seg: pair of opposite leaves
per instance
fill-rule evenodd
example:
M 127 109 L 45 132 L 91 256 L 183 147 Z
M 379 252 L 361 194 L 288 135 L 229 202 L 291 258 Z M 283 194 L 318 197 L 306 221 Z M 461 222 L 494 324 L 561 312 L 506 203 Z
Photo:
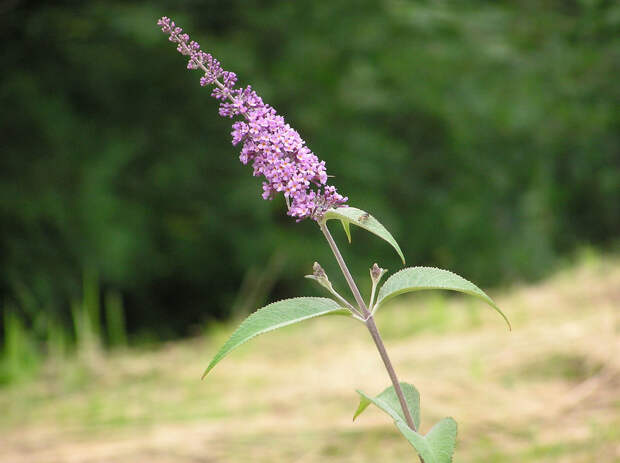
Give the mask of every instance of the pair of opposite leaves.
M 301 321 L 326 315 L 351 315 L 350 311 L 332 299 L 316 297 L 299 297 L 275 302 L 256 311 L 243 321 L 214 357 L 203 374 L 203 378 L 232 350 L 259 335 Z M 426 463 L 446 463 L 451 461 L 456 439 L 457 424 L 452 418 L 444 418 L 433 427 L 426 435 L 422 435 L 410 428 L 405 421 L 393 387 L 389 387 L 374 399 L 359 391 L 362 398 L 354 418 L 364 411 L 371 402 L 391 416 L 399 430 L 417 451 Z M 399 294 L 422 290 L 440 289 L 456 291 L 477 297 L 492 306 L 505 320 L 510 328 L 508 319 L 489 296 L 474 284 L 450 271 L 429 267 L 410 267 L 401 270 L 388 278 L 378 292 L 376 307 Z M 337 219 L 341 221 L 350 243 L 350 223 L 355 224 L 382 238 L 392 245 L 405 264 L 405 259 L 399 246 L 393 237 L 381 223 L 364 211 L 351 207 L 328 210 L 323 220 Z M 414 386 L 401 382 L 417 430 L 419 426 L 419 395 Z
M 455 449 L 457 430 L 457 422 L 451 417 L 444 418 L 434 425 L 427 434 L 423 435 L 409 427 L 404 416 L 400 403 L 393 386 L 391 386 L 375 397 L 370 397 L 361 391 L 357 391 L 361 397 L 359 406 L 353 417 L 354 420 L 372 403 L 391 417 L 399 430 L 407 440 L 416 450 L 425 463 L 450 463 Z M 420 428 L 420 400 L 419 393 L 413 385 L 401 381 L 400 385 L 416 429 Z
M 351 315 L 350 311 L 342 307 L 340 303 L 328 298 L 312 297 L 298 297 L 272 303 L 258 310 L 245 319 L 214 357 L 203 374 L 203 379 L 217 363 L 235 348 L 261 334 L 301 321 L 326 315 Z M 474 284 L 450 271 L 429 267 L 409 267 L 401 270 L 388 278 L 379 290 L 376 307 L 399 294 L 413 291 L 439 289 L 456 291 L 474 296 L 488 303 L 504 318 L 510 327 L 509 321 L 493 300 Z M 341 220 L 348 235 L 350 238 L 349 224 L 353 223 L 373 233 L 389 242 L 395 249 L 404 262 L 402 251 L 390 233 L 373 217 L 361 210 L 351 207 L 345 207 L 329 210 L 325 215 L 324 220 L 335 219 Z

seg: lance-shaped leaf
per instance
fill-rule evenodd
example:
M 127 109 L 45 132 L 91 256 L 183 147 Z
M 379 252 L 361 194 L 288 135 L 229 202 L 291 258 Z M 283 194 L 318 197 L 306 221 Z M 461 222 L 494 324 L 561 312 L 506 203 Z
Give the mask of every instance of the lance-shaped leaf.
M 300 297 L 280 301 L 270 304 L 258 310 L 245 319 L 211 361 L 203 375 L 203 379 L 214 366 L 234 349 L 251 339 L 261 334 L 308 319 L 331 314 L 339 314 L 350 315 L 349 311 L 336 302 L 328 298 L 312 297 Z
M 380 290 L 377 299 L 377 307 L 393 297 L 406 292 L 437 289 L 451 290 L 460 292 L 474 296 L 484 301 L 494 308 L 504 319 L 510 330 L 511 326 L 509 320 L 490 297 L 474 284 L 450 271 L 429 267 L 409 267 L 401 270 L 388 278 Z
M 423 459 L 425 463 L 451 463 L 456 443 L 457 427 L 456 421 L 449 417 L 441 420 L 424 436 L 419 433 L 412 430 L 404 421 L 400 420 L 395 421 L 396 426 Z
M 396 421 L 401 420 L 406 423 L 406 420 L 400 402 L 392 385 L 375 397 L 370 397 L 363 392 L 358 390 L 357 391 L 360 396 L 360 402 L 358 408 L 355 413 L 353 419 L 354 420 L 372 403 L 392 417 Z M 413 385 L 402 382 L 400 384 L 410 413 L 417 429 L 420 425 L 420 398 L 419 393 Z
M 350 243 L 351 240 L 349 226 L 353 224 L 367 230 L 385 240 L 395 249 L 402 261 L 405 265 L 405 258 L 397 242 L 391 234 L 378 220 L 368 213 L 362 210 L 352 207 L 339 207 L 341 208 L 329 209 L 324 215 L 324 220 L 337 219 L 341 221 Z

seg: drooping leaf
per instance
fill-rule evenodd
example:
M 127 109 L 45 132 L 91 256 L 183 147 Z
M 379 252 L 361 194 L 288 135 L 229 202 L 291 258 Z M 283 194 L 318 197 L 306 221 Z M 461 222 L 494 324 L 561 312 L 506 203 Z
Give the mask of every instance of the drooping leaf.
M 350 243 L 350 234 L 349 225 L 353 224 L 367 230 L 388 242 L 396 251 L 405 265 L 405 258 L 397 242 L 391 234 L 378 220 L 368 213 L 362 210 L 352 207 L 339 207 L 341 208 L 329 209 L 324 216 L 324 220 L 337 219 L 341 221 Z
M 350 245 L 352 241 L 350 227 L 350 222 L 348 221 L 341 221 L 341 223 L 342 225 L 348 240 L 348 241 Z
M 370 397 L 363 392 L 358 390 L 357 391 L 360 396 L 360 402 L 358 408 L 355 413 L 353 419 L 354 420 L 372 403 L 392 417 L 395 421 L 399 420 L 406 421 L 403 411 L 393 386 L 392 385 L 375 397 Z M 402 382 L 400 384 L 408 407 L 416 427 L 419 428 L 420 424 L 420 398 L 419 393 L 413 385 Z
M 494 308 L 504 319 L 510 330 L 511 326 L 509 320 L 490 297 L 474 284 L 454 273 L 449 271 L 430 267 L 409 267 L 401 270 L 388 278 L 380 290 L 377 299 L 377 306 L 398 295 L 407 292 L 436 289 L 451 290 L 460 292 L 474 296 L 484 301 Z
M 208 366 L 203 375 L 203 379 L 215 365 L 234 349 L 251 339 L 261 334 L 308 319 L 331 314 L 339 314 L 350 315 L 349 311 L 336 302 L 328 298 L 312 297 L 300 297 L 280 301 L 270 304 L 258 310 L 246 318 L 217 353 Z
M 396 426 L 423 459 L 425 463 L 451 463 L 456 443 L 457 429 L 457 422 L 453 419 L 449 417 L 441 420 L 424 436 L 419 433 L 412 430 L 404 421 L 400 420 L 395 421 Z

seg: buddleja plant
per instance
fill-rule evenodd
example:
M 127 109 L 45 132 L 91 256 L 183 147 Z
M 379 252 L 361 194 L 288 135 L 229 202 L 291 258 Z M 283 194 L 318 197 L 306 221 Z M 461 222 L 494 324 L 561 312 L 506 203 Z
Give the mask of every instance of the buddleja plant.
M 441 289 L 461 292 L 482 299 L 508 320 L 490 297 L 469 281 L 449 271 L 431 267 L 411 267 L 400 270 L 378 287 L 386 271 L 375 263 L 370 270 L 372 289 L 368 303 L 364 300 L 327 226 L 329 220 L 340 220 L 350 243 L 350 224 L 366 230 L 387 241 L 396 251 L 405 265 L 405 258 L 395 239 L 381 223 L 367 212 L 345 204 L 349 200 L 337 192 L 335 187 L 327 184 L 326 165 L 310 150 L 297 132 L 249 86 L 242 88 L 236 87 L 237 77 L 233 72 L 223 70 L 219 62 L 211 55 L 202 51 L 200 45 L 166 16 L 157 21 L 163 32 L 169 35 L 169 40 L 177 45 L 177 50 L 188 58 L 187 69 L 201 71 L 200 85 L 213 87 L 211 95 L 220 101 L 219 114 L 224 117 L 239 118 L 232 126 L 232 145 L 242 144 L 240 159 L 243 164 L 251 163 L 254 176 L 264 177 L 262 198 L 271 199 L 282 193 L 286 203 L 287 214 L 299 221 L 308 219 L 315 221 L 331 249 L 352 293 L 355 303 L 349 301 L 334 289 L 325 272 L 318 263 L 314 263 L 313 274 L 306 277 L 314 280 L 331 294 L 331 298 L 301 297 L 274 302 L 256 311 L 241 324 L 210 362 L 204 374 L 203 378 L 232 350 L 258 335 L 305 320 L 330 314 L 345 315 L 365 324 L 385 366 L 392 385 L 374 397 L 358 390 L 360 400 L 354 419 L 372 403 L 393 419 L 397 428 L 418 453 L 420 460 L 425 463 L 444 463 L 452 461 L 458 425 L 452 418 L 443 418 L 424 435 L 420 429 L 420 414 L 419 393 L 412 384 L 399 381 L 374 320 L 375 312 L 387 301 L 403 293 L 422 290 Z

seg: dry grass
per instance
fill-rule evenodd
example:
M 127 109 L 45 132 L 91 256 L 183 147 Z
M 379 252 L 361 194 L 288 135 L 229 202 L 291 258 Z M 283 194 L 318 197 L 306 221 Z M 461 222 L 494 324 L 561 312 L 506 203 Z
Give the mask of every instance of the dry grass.
M 52 366 L 41 380 L 0 390 L 0 461 L 10 462 L 235 462 L 337 462 L 414 461 L 412 450 L 399 435 L 388 418 L 371 409 L 354 424 L 350 420 L 357 403 L 355 387 L 374 394 L 387 387 L 388 379 L 363 325 L 337 317 L 307 322 L 252 341 L 218 366 L 204 383 L 198 379 L 210 356 L 230 332 L 232 325 L 215 327 L 202 339 L 166 345 L 155 351 L 132 351 Z M 460 423 L 456 462 L 620 462 L 620 337 L 620 265 L 618 260 L 591 261 L 536 286 L 520 287 L 494 296 L 513 322 L 514 330 L 509 334 L 497 314 L 472 300 L 434 295 L 404 299 L 378 313 L 378 323 L 401 379 L 415 384 L 421 392 L 423 431 L 444 415 L 452 415 Z

